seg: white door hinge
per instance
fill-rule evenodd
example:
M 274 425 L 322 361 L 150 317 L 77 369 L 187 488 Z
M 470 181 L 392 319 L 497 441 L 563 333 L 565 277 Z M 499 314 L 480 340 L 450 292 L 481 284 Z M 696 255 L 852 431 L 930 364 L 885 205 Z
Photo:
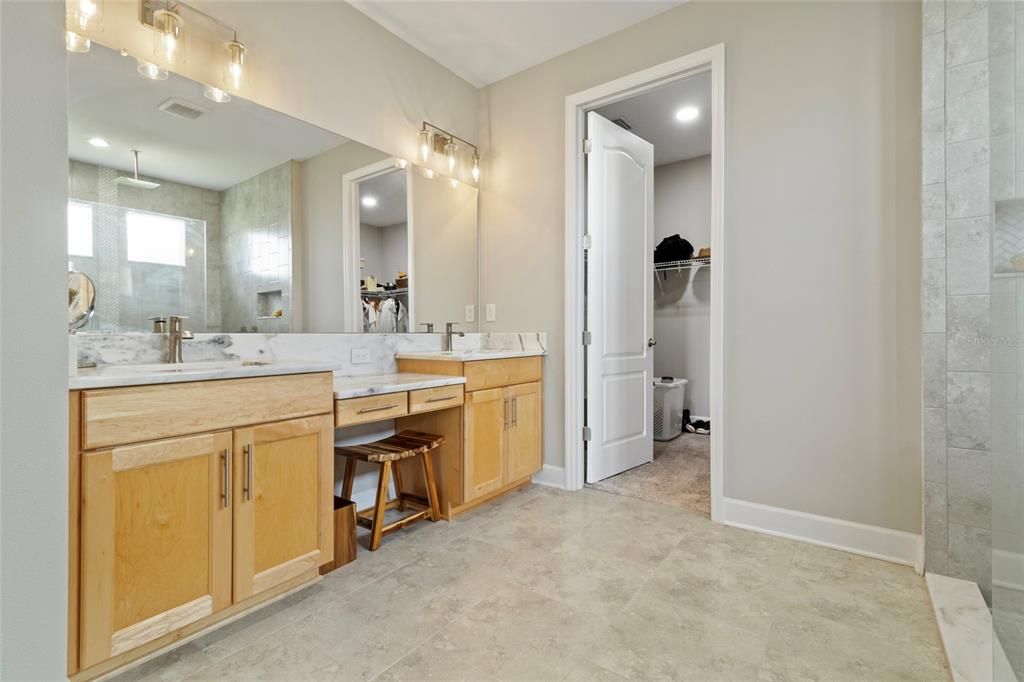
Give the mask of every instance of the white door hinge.
M 583 150 L 584 154 L 590 154 L 592 150 L 592 142 L 588 139 L 583 140 Z
M 592 335 L 590 331 L 583 331 L 582 336 L 582 344 L 586 346 L 591 345 L 592 341 Z
M 592 431 L 590 427 L 584 425 L 583 430 L 583 441 L 588 442 L 592 440 Z

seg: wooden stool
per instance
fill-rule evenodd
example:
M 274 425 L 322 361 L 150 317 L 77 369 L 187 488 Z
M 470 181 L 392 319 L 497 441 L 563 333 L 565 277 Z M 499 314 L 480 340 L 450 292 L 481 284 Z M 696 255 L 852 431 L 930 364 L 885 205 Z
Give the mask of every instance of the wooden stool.
M 370 551 L 378 549 L 383 535 L 405 527 L 426 518 L 436 522 L 441 516 L 430 452 L 445 442 L 445 436 L 412 431 L 403 431 L 393 436 L 367 444 L 354 446 L 335 446 L 335 454 L 346 457 L 342 497 L 351 500 L 356 461 L 362 461 L 381 465 L 374 507 L 357 512 L 357 523 L 371 530 Z M 404 492 L 397 461 L 414 457 L 422 457 L 427 499 Z M 418 508 L 416 512 L 387 525 L 383 523 L 386 510 L 397 508 L 403 512 L 407 506 Z M 397 498 L 388 501 L 388 485 L 393 471 Z

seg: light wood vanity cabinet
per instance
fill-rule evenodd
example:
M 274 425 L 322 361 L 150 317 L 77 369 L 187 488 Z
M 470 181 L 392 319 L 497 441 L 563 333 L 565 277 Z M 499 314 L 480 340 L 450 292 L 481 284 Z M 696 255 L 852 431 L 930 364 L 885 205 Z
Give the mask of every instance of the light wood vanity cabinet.
M 466 376 L 462 421 L 462 457 L 454 463 L 443 453 L 434 456 L 441 458 L 434 466 L 444 472 L 439 486 L 443 515 L 450 517 L 488 499 L 528 483 L 532 475 L 541 469 L 543 452 L 542 375 L 542 356 L 473 361 L 420 359 L 399 359 L 399 371 Z M 417 422 L 413 416 L 399 419 L 399 427 L 427 430 L 438 425 Z
M 69 676 L 82 669 L 76 679 L 90 679 L 317 577 L 319 565 L 332 559 L 333 445 L 333 381 L 330 373 L 80 391 L 71 393 L 71 498 L 72 558 L 69 615 L 77 641 L 70 642 Z M 225 428 L 197 433 L 209 423 Z M 161 397 L 170 402 L 160 411 Z M 283 419 L 267 421 L 275 413 Z

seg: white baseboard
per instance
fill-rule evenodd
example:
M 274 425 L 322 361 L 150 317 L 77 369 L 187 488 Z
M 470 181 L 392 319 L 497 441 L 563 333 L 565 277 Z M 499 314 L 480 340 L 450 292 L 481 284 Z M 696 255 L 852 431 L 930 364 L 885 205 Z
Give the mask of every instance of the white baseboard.
M 923 540 L 921 535 L 760 504 L 726 497 L 722 499 L 721 521 L 728 525 L 786 538 L 810 543 L 918 568 L 921 563 Z
M 532 482 L 536 484 L 552 487 L 560 489 L 565 489 L 566 477 L 566 472 L 564 467 L 556 466 L 545 464 L 542 470 L 533 475 Z

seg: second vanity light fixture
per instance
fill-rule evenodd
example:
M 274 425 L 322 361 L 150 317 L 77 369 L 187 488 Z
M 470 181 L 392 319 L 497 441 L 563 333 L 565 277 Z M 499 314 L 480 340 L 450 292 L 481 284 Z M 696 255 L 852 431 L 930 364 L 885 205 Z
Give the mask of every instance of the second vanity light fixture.
M 433 153 L 439 153 L 445 155 L 448 173 L 454 176 L 457 169 L 459 142 L 472 150 L 471 165 L 471 174 L 474 181 L 478 183 L 480 176 L 480 158 L 478 149 L 476 145 L 445 130 L 424 120 L 419 135 L 419 146 L 421 161 L 426 164 Z
M 188 14 L 190 18 L 214 27 L 230 35 L 231 39 L 224 43 L 225 54 L 221 84 L 217 86 L 208 84 L 203 94 L 212 101 L 222 104 L 231 100 L 228 90 L 238 90 L 242 84 L 246 57 L 246 47 L 239 41 L 236 29 L 200 10 L 183 2 L 167 0 L 139 0 L 140 22 L 155 31 L 154 50 L 158 62 L 169 65 L 185 60 L 185 21 L 183 15 Z M 141 74 L 149 78 L 165 77 L 166 69 L 140 59 L 138 69 Z

